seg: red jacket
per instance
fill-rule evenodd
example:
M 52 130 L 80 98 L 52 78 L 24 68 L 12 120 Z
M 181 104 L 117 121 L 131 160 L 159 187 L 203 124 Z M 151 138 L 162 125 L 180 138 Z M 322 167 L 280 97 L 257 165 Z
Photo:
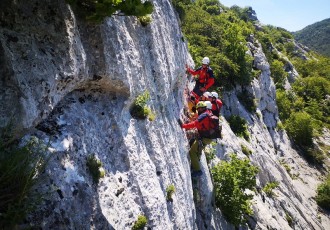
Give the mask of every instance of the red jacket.
M 190 74 L 195 75 L 199 75 L 198 82 L 205 85 L 204 86 L 204 87 L 206 90 L 214 84 L 214 78 L 213 71 L 210 67 L 206 68 L 199 67 L 198 69 L 194 70 L 187 68 L 187 70 Z
M 205 112 L 198 116 L 197 120 L 193 121 L 189 123 L 185 124 L 182 125 L 182 128 L 189 129 L 197 128 L 198 131 L 204 131 L 210 129 L 210 121 L 209 116 L 211 112 L 208 110 L 205 111 Z
M 219 117 L 220 113 L 220 110 L 223 104 L 221 100 L 220 99 L 216 99 L 215 101 L 213 100 L 211 101 L 212 105 L 212 109 L 211 109 L 213 114 Z

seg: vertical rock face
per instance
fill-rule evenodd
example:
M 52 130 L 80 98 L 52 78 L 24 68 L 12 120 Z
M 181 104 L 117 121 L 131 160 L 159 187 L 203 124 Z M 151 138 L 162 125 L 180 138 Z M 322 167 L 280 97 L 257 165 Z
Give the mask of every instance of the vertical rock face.
M 91 25 L 77 17 L 65 1 L 19 1 L 3 0 L 0 4 L 1 29 L 0 45 L 0 126 L 4 127 L 11 120 L 17 133 L 37 136 L 41 139 L 50 142 L 50 160 L 44 175 L 46 179 L 38 189 L 44 198 L 38 210 L 29 216 L 28 225 L 48 229 L 130 229 L 140 214 L 148 218 L 147 228 L 156 229 L 233 229 L 212 205 L 212 184 L 204 155 L 201 161 L 204 174 L 198 183 L 199 187 L 194 200 L 188 158 L 188 141 L 176 122 L 183 107 L 183 91 L 186 84 L 184 63 L 192 63 L 175 14 L 169 0 L 153 0 L 154 8 L 151 24 L 143 28 L 135 17 L 114 16 L 105 20 L 101 25 Z M 253 152 L 251 159 L 261 170 L 258 176 L 258 186 L 263 187 L 268 181 L 277 181 L 281 183 L 276 191 L 276 198 L 265 197 L 260 193 L 256 193 L 254 206 L 255 214 L 250 226 L 262 229 L 272 228 L 289 229 L 291 223 L 295 229 L 324 229 L 329 220 L 322 216 L 322 224 L 314 217 L 318 215 L 316 205 L 311 199 L 315 194 L 317 172 L 309 168 L 291 148 L 285 133 L 275 129 L 278 119 L 275 97 L 275 88 L 270 76 L 269 66 L 258 42 L 249 44 L 254 57 L 255 67 L 261 70 L 261 75 L 245 90 L 257 100 L 257 115 L 249 113 L 236 96 L 244 89 L 240 88 L 224 94 L 223 115 L 239 115 L 248 120 L 251 142 L 235 137 L 227 122 L 223 123 L 223 138 L 217 145 L 217 158 L 212 161 L 212 166 L 233 152 L 243 157 L 241 144 L 248 146 Z M 133 119 L 128 111 L 135 98 L 146 90 L 150 91 L 151 100 L 147 104 L 156 114 L 155 121 Z M 87 158 L 93 154 L 100 160 L 105 171 L 105 177 L 95 184 L 86 165 Z M 172 203 L 166 199 L 166 190 L 169 185 L 175 185 Z M 291 176 L 298 174 L 299 179 L 293 180 L 280 162 L 284 162 L 291 167 Z M 292 223 L 288 221 L 289 217 L 293 219 Z
M 169 1 L 155 1 L 151 24 L 144 28 L 135 17 L 114 17 L 106 19 L 100 26 L 88 25 L 85 21 L 76 19 L 74 14 L 65 1 L 28 1 L 8 1 L 1 4 L 1 107 L 0 115 L 2 127 L 12 118 L 18 131 L 26 130 L 51 143 L 51 159 L 46 171 L 46 180 L 39 190 L 45 195 L 41 208 L 30 217 L 31 224 L 45 229 L 58 228 L 86 229 L 91 227 L 98 229 L 130 229 L 140 214 L 148 217 L 148 226 L 153 229 L 188 229 L 194 227 L 194 204 L 192 196 L 190 173 L 184 134 L 175 121 L 183 105 L 184 64 L 189 56 L 176 17 Z M 128 112 L 132 101 L 146 89 L 150 92 L 151 99 L 148 105 L 156 114 L 156 121 L 134 120 Z M 93 154 L 99 158 L 105 170 L 105 176 L 98 184 L 94 184 L 86 165 L 86 158 Z M 171 203 L 166 200 L 166 188 L 173 183 L 176 189 Z

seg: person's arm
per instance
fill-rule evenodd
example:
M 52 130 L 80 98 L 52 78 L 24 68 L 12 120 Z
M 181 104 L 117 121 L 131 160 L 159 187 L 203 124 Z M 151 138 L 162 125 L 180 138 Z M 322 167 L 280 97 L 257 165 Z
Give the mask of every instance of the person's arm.
M 192 74 L 193 75 L 198 75 L 200 72 L 200 68 L 199 68 L 195 70 L 192 69 L 187 66 L 187 69 L 188 73 Z
M 203 88 L 205 88 L 205 91 L 213 85 L 215 80 L 213 79 L 215 78 L 209 78 L 207 82 L 207 85 Z
M 197 126 L 198 121 L 196 119 L 195 121 L 185 124 L 182 125 L 182 128 L 186 129 L 190 129 L 198 127 Z
M 220 110 L 223 105 L 222 101 L 219 99 L 217 99 L 216 102 L 218 106 L 219 110 Z

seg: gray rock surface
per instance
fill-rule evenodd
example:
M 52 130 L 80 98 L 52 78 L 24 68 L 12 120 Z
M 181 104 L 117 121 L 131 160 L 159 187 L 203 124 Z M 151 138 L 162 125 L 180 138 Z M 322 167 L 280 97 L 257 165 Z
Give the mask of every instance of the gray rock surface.
M 50 144 L 49 153 L 51 158 L 44 174 L 46 180 L 38 189 L 43 198 L 42 205 L 27 219 L 27 225 L 43 229 L 130 229 L 140 214 L 148 218 L 147 228 L 155 229 L 235 229 L 222 218 L 220 211 L 212 206 L 213 188 L 204 154 L 201 161 L 204 174 L 198 183 L 197 193 L 191 180 L 187 138 L 176 122 L 184 106 L 184 88 L 188 85 L 185 70 L 185 63 L 193 64 L 170 1 L 162 0 L 153 1 L 154 7 L 151 24 L 143 28 L 135 17 L 122 17 L 114 16 L 105 20 L 101 25 L 92 25 L 78 18 L 64 0 L 54 1 L 46 0 L 42 2 L 34 0 L 28 2 L 4 0 L 0 4 L 1 31 L 0 36 L 0 76 L 0 124 L 3 128 L 10 120 L 14 122 L 17 133 L 36 136 Z M 257 104 L 257 113 L 249 113 L 236 95 L 244 89 L 239 87 L 223 95 L 223 115 L 240 115 L 248 121 L 251 137 L 249 142 L 234 135 L 224 117 L 223 120 L 223 139 L 218 141 L 216 158 L 211 162 L 210 167 L 221 160 L 227 160 L 230 153 L 235 153 L 240 157 L 247 157 L 242 153 L 241 144 L 247 145 L 253 152 L 249 159 L 261 169 L 257 179 L 260 188 L 270 181 L 278 181 L 281 185 L 275 190 L 276 196 L 272 198 L 256 192 L 253 206 L 255 213 L 245 228 L 262 229 L 326 229 L 330 224 L 329 217 L 319 212 L 313 197 L 320 180 L 320 173 L 315 169 L 309 167 L 292 148 L 285 132 L 276 130 L 278 115 L 275 98 L 275 87 L 270 77 L 269 65 L 260 45 L 256 42 L 249 44 L 257 68 L 261 70 L 261 75 L 245 90 L 254 97 Z M 130 107 L 135 98 L 146 90 L 150 91 L 151 100 L 147 104 L 156 114 L 155 121 L 133 119 L 129 112 Z M 105 174 L 98 184 L 94 183 L 86 165 L 86 158 L 93 154 L 102 162 Z M 172 202 L 166 200 L 166 189 L 170 184 L 176 187 Z M 293 219 L 293 226 L 289 226 L 287 215 Z M 290 174 L 285 170 L 284 163 L 291 168 Z M 193 202 L 196 194 L 200 197 Z

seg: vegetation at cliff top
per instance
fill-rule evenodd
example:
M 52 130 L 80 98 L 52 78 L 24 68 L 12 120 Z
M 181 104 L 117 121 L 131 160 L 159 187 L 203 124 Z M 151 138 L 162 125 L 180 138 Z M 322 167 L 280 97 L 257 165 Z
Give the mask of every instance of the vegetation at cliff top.
M 97 1 L 91 0 L 66 0 L 66 2 L 70 4 L 76 11 L 79 15 L 85 18 L 90 21 L 98 22 L 99 23 L 103 21 L 105 17 L 108 17 L 114 14 L 124 16 L 136 16 L 140 17 L 145 16 L 152 13 L 153 9 L 153 5 L 150 1 L 132 0 L 101 0 Z M 142 20 L 145 21 L 145 19 Z

